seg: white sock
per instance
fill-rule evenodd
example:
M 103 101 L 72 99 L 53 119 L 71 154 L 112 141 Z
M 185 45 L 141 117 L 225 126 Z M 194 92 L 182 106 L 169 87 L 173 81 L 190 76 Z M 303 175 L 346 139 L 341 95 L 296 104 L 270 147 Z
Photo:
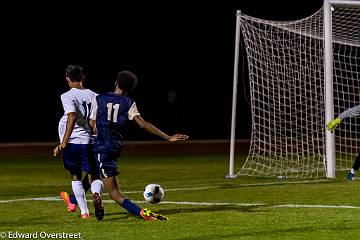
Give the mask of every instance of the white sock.
M 350 170 L 353 175 L 354 173 L 354 176 L 356 172 L 352 167 L 351 170 Z
M 72 189 L 78 203 L 79 209 L 80 207 L 81 214 L 88 213 L 89 213 L 89 211 L 87 207 L 87 204 L 85 194 L 82 183 L 81 181 L 72 181 Z
M 103 187 L 103 182 L 101 180 L 97 179 L 98 180 L 94 180 L 91 184 L 91 192 L 94 193 L 95 193 L 95 192 L 100 194 L 101 195 L 104 185 Z

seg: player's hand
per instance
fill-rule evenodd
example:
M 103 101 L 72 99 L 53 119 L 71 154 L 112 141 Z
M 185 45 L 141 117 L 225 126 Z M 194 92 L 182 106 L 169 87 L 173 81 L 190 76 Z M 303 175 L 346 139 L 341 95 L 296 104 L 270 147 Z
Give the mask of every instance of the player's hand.
M 183 141 L 188 139 L 189 137 L 189 136 L 181 134 L 176 134 L 171 136 L 170 136 L 168 140 L 168 141 L 172 142 L 177 141 Z
M 54 148 L 53 152 L 54 156 L 58 156 L 64 149 L 66 147 L 66 143 L 62 143 L 60 144 L 56 147 Z
M 332 131 L 335 130 L 336 127 L 340 124 L 342 120 L 338 117 L 334 119 L 327 124 L 327 129 L 328 131 Z

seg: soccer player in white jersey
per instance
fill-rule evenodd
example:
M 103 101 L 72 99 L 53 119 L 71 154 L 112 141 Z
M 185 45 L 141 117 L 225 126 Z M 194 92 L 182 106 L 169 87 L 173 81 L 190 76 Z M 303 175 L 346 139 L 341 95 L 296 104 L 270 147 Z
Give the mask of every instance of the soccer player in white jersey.
M 350 108 L 339 114 L 338 117 L 337 117 L 327 124 L 327 128 L 330 132 L 331 131 L 335 130 L 337 126 L 339 126 L 342 121 L 349 117 L 355 117 L 360 116 L 360 105 L 357 105 L 357 106 Z M 360 154 L 358 154 L 358 155 L 354 162 L 352 167 L 348 173 L 346 178 L 347 178 L 348 181 L 353 181 L 355 177 L 356 171 L 359 170 L 360 166 Z
M 103 184 L 99 177 L 98 170 L 93 153 L 93 133 L 89 126 L 88 121 L 90 113 L 91 104 L 96 95 L 93 91 L 84 88 L 83 85 L 84 76 L 82 67 L 75 65 L 69 65 L 66 70 L 66 79 L 69 86 L 70 90 L 61 95 L 61 100 L 64 111 L 64 115 L 59 122 L 59 128 L 60 144 L 54 148 L 54 157 L 62 153 L 64 166 L 70 173 L 72 181 L 72 189 L 80 209 L 80 218 L 89 218 L 89 212 L 86 201 L 85 193 L 81 179 L 83 171 L 89 173 L 91 184 L 91 189 L 93 196 L 94 205 L 96 210 L 95 214 L 97 219 L 103 217 L 103 207 L 98 205 L 97 195 L 102 193 Z
M 140 115 L 135 103 L 127 94 L 137 85 L 137 79 L 136 75 L 128 71 L 123 71 L 118 74 L 114 92 L 110 92 L 98 95 L 94 100 L 91 111 L 90 120 L 90 125 L 94 128 L 94 132 L 97 131 L 97 136 L 94 145 L 94 152 L 96 156 L 98 165 L 105 187 L 109 193 L 110 197 L 129 212 L 135 215 L 151 221 L 156 220 L 167 220 L 167 218 L 158 214 L 153 213 L 147 209 L 142 209 L 126 197 L 121 191 L 117 179 L 118 172 L 117 165 L 117 160 L 120 155 L 123 144 L 123 140 L 122 133 L 126 123 L 129 120 L 133 120 L 137 123 L 139 127 L 167 141 L 180 141 L 188 139 L 188 136 L 182 134 L 168 135 L 160 130 L 150 123 L 145 121 Z

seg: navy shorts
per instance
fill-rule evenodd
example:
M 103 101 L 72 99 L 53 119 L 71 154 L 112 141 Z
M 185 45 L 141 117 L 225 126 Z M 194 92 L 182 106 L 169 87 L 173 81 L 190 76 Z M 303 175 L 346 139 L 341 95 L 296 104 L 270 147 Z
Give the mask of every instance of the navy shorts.
M 100 174 L 102 178 L 116 176 L 120 173 L 119 172 L 117 169 L 117 159 L 119 158 L 120 154 L 120 152 L 95 152 L 95 156 L 97 160 L 97 165 L 100 171 Z
M 63 151 L 62 157 L 63 155 L 64 168 L 68 170 L 73 175 L 80 175 L 83 171 L 95 176 L 100 175 L 96 164 L 96 160 L 94 157 L 92 149 L 93 149 L 93 144 L 76 144 L 68 143 Z

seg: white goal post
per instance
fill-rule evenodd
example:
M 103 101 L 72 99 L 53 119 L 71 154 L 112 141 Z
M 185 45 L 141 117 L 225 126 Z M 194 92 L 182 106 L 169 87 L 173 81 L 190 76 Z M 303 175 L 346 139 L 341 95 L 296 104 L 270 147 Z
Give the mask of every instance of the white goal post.
M 237 10 L 236 19 L 236 29 L 231 129 L 229 171 L 227 178 L 233 178 L 240 175 L 273 177 L 280 176 L 296 178 L 316 178 L 320 177 L 335 178 L 335 169 L 344 170 L 350 168 L 360 148 L 360 118 L 346 119 L 334 133 L 326 131 L 326 124 L 341 112 L 360 103 L 360 0 L 325 0 L 321 9 L 309 17 L 294 21 L 269 21 L 248 16 Z M 240 32 L 245 42 L 247 66 L 248 64 L 252 123 L 250 148 L 246 161 L 239 171 L 235 174 L 235 136 L 238 70 L 239 60 Z

